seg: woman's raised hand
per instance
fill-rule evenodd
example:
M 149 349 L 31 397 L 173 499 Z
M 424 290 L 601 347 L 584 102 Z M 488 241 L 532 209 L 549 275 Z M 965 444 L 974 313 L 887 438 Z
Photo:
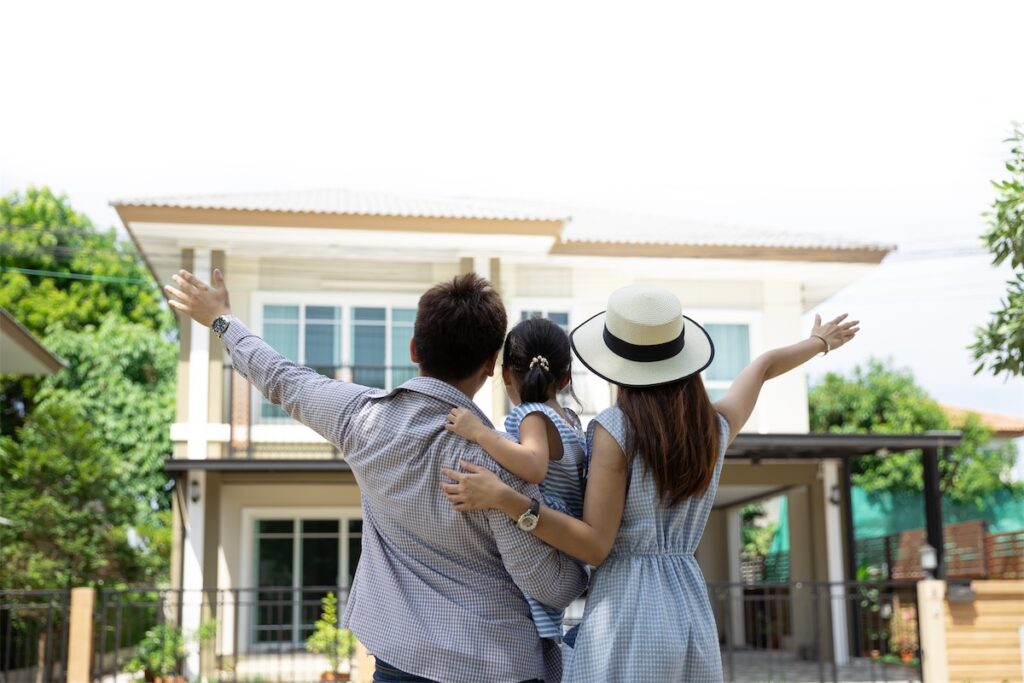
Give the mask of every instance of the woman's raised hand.
M 820 315 L 815 315 L 815 321 L 810 336 L 821 339 L 827 346 L 826 351 L 830 351 L 839 348 L 854 338 L 859 330 L 859 320 L 849 321 L 844 322 L 849 314 L 843 314 L 828 322 L 823 324 Z

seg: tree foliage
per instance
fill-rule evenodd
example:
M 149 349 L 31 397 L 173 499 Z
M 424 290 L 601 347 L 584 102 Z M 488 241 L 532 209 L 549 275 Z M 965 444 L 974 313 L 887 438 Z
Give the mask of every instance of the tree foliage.
M 161 468 L 170 451 L 169 426 L 173 420 L 176 347 L 171 338 L 172 318 L 139 255 L 129 243 L 117 239 L 113 230 L 97 230 L 86 216 L 73 210 L 64 196 L 54 194 L 47 188 L 32 188 L 0 198 L 0 303 L 70 365 L 49 377 L 0 377 L 0 427 L 3 469 L 0 473 L 0 506 L 12 525 L 0 528 L 0 587 L 51 587 L 79 583 L 154 581 L 166 572 L 169 546 L 168 481 Z
M 167 476 L 163 473 L 163 465 L 171 450 L 169 426 L 173 421 L 175 408 L 175 374 L 177 351 L 175 344 L 141 324 L 126 322 L 111 315 L 98 326 L 70 332 L 59 325 L 46 338 L 47 346 L 69 363 L 68 368 L 44 380 L 36 398 L 41 401 L 75 400 L 86 409 L 93 432 L 126 468 L 119 481 L 121 492 L 138 503 L 140 521 L 153 511 L 168 508 Z
M 1012 136 L 1006 141 L 1011 143 L 1011 159 L 1004 165 L 1009 175 L 1006 179 L 992 182 L 998 194 L 990 212 L 986 213 L 990 227 L 982 237 L 993 255 L 994 264 L 999 265 L 1008 261 L 1013 270 L 1012 279 L 1007 282 L 1007 295 L 986 326 L 976 330 L 976 340 L 971 349 L 978 364 L 974 373 L 981 373 L 987 367 L 994 375 L 1024 376 L 1024 127 L 1016 123 Z
M 151 276 L 132 244 L 117 238 L 113 229 L 97 230 L 86 216 L 73 210 L 64 195 L 56 195 L 47 187 L 30 187 L 24 192 L 13 192 L 0 199 L 0 233 L 2 237 L 0 303 L 34 334 L 44 337 L 57 323 L 67 330 L 79 330 L 97 324 L 111 313 L 157 331 L 170 331 L 173 321 Z M 56 273 L 56 276 L 28 273 L 23 271 Z
M 811 430 L 838 433 L 918 433 L 926 431 L 953 429 L 949 417 L 937 402 L 916 384 L 910 371 L 896 369 L 878 360 L 871 360 L 865 366 L 855 368 L 849 377 L 830 372 L 809 394 Z M 940 463 L 942 493 L 957 501 L 979 503 L 989 492 L 1014 487 L 1009 483 L 1009 473 L 1015 463 L 1016 451 L 1011 443 L 998 447 L 990 445 L 991 434 L 976 415 L 970 415 L 963 424 L 956 427 L 964 434 L 960 446 L 945 453 Z M 885 490 L 896 491 L 920 491 L 923 487 L 919 450 L 907 453 L 867 456 L 855 460 L 853 469 L 854 483 L 870 492 Z
M 119 489 L 131 472 L 91 426 L 88 408 L 73 395 L 41 401 L 14 437 L 0 437 L 0 515 L 12 520 L 10 525 L 0 525 L 0 586 L 7 588 L 50 588 L 138 580 L 152 574 L 154 568 L 164 563 L 132 529 L 137 511 L 134 500 Z

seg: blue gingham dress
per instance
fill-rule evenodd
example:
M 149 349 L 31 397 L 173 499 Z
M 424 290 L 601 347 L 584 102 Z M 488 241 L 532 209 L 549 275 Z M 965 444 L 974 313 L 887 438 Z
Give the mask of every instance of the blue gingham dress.
M 539 485 L 545 506 L 578 518 L 582 517 L 586 462 L 585 453 L 586 442 L 578 419 L 574 413 L 563 408 L 572 423 L 566 421 L 551 407 L 542 403 L 524 403 L 514 408 L 506 418 L 505 427 L 507 433 L 520 442 L 520 425 L 527 415 L 538 412 L 546 416 L 558 430 L 564 452 L 560 459 L 549 461 L 546 477 Z M 527 595 L 533 621 L 541 638 L 561 638 L 564 611 L 544 605 Z
M 589 683 L 593 681 L 644 681 L 700 683 L 721 683 L 723 677 L 717 631 L 704 580 L 694 554 L 703 533 L 715 497 L 729 435 L 729 424 L 719 415 L 721 435 L 720 451 L 711 485 L 703 495 L 692 497 L 671 508 L 661 503 L 653 481 L 638 458 L 633 459 L 621 526 L 609 557 L 594 572 L 581 626 L 563 680 L 567 683 Z M 620 409 L 614 406 L 600 413 L 588 426 L 588 445 L 592 446 L 596 424 L 601 424 L 625 451 L 629 424 Z

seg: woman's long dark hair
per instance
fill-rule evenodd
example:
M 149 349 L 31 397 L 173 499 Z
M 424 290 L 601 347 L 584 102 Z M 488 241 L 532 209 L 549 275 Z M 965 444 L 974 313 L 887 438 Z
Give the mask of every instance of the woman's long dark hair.
M 571 354 L 569 338 L 565 331 L 551 320 L 536 317 L 519 322 L 509 332 L 504 343 L 502 363 L 520 380 L 519 394 L 522 401 L 543 403 L 549 400 L 552 387 L 557 387 L 566 374 L 570 372 Z M 545 362 L 533 361 L 539 357 L 543 358 Z
M 720 427 L 717 415 L 699 375 L 665 385 L 647 388 L 620 387 L 617 402 L 630 424 L 627 456 L 640 458 L 654 480 L 658 493 L 666 504 L 672 506 L 691 496 L 704 493 L 712 481 L 719 453 Z

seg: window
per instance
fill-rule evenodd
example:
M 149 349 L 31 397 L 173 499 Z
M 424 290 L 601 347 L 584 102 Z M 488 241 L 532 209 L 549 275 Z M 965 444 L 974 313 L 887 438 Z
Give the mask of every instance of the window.
M 417 374 L 417 368 L 409 358 L 409 344 L 412 339 L 416 312 L 414 308 L 312 305 L 313 304 L 263 304 L 262 313 L 264 339 L 279 353 L 328 377 L 348 380 L 368 386 L 387 389 L 400 385 Z M 270 422 L 288 420 L 288 415 L 283 410 L 260 397 L 260 418 Z
M 750 363 L 750 339 L 749 326 L 745 324 L 706 324 L 705 327 L 714 343 L 715 355 L 713 362 L 704 373 L 704 381 L 712 402 L 724 396 L 736 375 Z
M 548 311 L 536 310 L 522 310 L 520 318 L 521 322 L 534 317 L 546 318 L 562 327 L 568 334 L 569 330 L 569 313 L 562 311 Z
M 252 642 L 256 644 L 284 644 L 300 646 L 312 632 L 321 608 L 320 601 L 326 594 L 351 585 L 361 550 L 362 519 L 336 517 L 325 519 L 280 518 L 259 519 L 255 521 L 255 578 L 256 594 Z

